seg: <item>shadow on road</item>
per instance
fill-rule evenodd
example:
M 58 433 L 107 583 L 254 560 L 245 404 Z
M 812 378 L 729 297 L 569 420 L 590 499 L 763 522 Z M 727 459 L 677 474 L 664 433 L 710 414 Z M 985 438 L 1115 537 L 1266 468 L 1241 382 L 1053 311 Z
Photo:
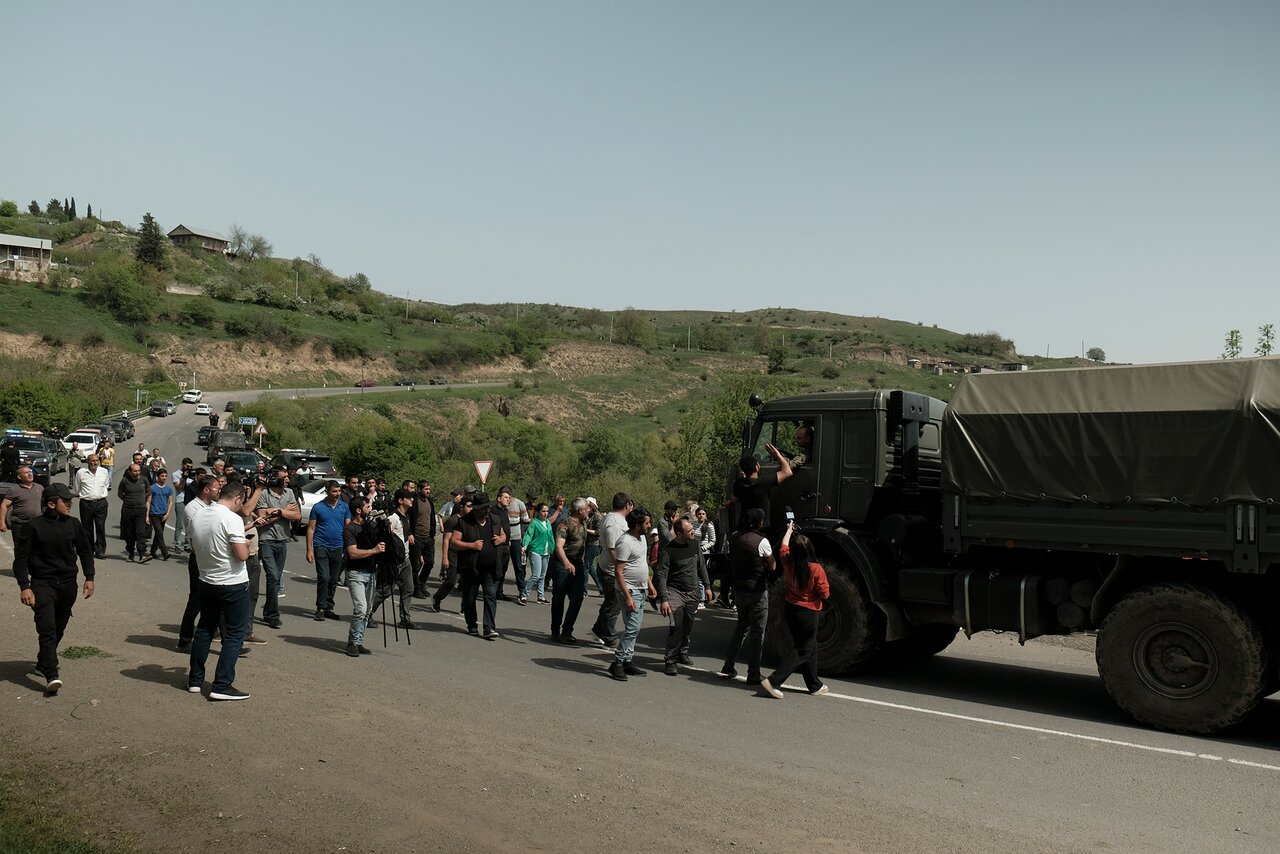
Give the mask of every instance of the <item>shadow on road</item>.
M 36 693 L 44 694 L 44 686 L 40 677 L 29 676 L 34 667 L 34 662 L 29 660 L 0 661 L 0 681 L 7 682 Z
M 174 635 L 128 635 L 125 639 L 127 643 L 145 646 L 176 652 L 176 641 Z
M 186 667 L 165 667 L 154 664 L 145 664 L 138 667 L 125 669 L 120 671 L 121 675 L 133 679 L 168 686 L 186 693 L 188 671 Z
M 308 636 L 278 635 L 278 639 L 286 643 L 310 648 L 326 652 L 345 653 L 347 635 L 345 627 L 340 638 L 317 638 Z

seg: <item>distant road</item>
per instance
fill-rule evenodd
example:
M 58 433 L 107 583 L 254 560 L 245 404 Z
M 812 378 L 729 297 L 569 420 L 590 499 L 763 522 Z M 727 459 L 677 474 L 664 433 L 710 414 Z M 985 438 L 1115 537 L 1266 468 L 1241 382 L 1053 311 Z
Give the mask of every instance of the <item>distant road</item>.
M 391 386 L 377 386 L 365 388 L 358 388 L 350 386 L 338 386 L 311 388 L 280 386 L 262 389 L 224 390 L 205 392 L 204 401 L 213 405 L 215 397 L 220 405 L 225 405 L 226 400 L 235 400 L 243 402 L 256 399 L 262 395 L 269 394 L 288 399 L 304 397 L 318 397 L 349 394 L 359 395 L 365 393 L 409 391 L 433 393 L 439 391 L 470 388 L 490 388 L 508 385 L 506 381 L 454 383 L 443 385 Z

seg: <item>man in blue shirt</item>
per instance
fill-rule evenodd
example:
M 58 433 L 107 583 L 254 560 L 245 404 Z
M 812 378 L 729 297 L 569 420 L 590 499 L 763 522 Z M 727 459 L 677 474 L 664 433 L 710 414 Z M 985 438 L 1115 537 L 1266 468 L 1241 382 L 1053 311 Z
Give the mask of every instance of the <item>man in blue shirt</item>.
M 316 609 L 314 617 L 315 621 L 322 621 L 327 617 L 335 620 L 340 618 L 333 609 L 339 573 L 342 567 L 344 536 L 344 529 L 351 516 L 348 504 L 340 498 L 342 487 L 337 481 L 330 480 L 326 484 L 326 498 L 312 508 L 306 536 L 306 560 L 316 566 Z
M 156 472 L 156 481 L 148 488 L 150 494 L 147 517 L 147 523 L 153 533 L 149 557 L 154 558 L 158 549 L 163 560 L 169 561 L 169 552 L 166 544 L 165 527 L 173 508 L 175 491 L 173 485 L 168 482 L 168 471 L 162 468 Z

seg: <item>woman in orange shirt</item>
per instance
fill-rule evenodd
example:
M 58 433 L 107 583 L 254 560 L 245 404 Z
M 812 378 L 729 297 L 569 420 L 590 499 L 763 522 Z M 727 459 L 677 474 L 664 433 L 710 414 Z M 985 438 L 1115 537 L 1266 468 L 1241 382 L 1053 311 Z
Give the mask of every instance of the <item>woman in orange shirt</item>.
M 802 534 L 796 534 L 792 543 L 795 522 L 789 522 L 780 549 L 786 587 L 784 616 L 793 640 L 793 648 L 782 660 L 774 673 L 760 683 L 763 694 L 778 699 L 783 699 L 784 695 L 779 689 L 792 672 L 800 672 L 810 695 L 824 695 L 830 691 L 817 676 L 817 637 L 821 609 L 830 592 L 828 580 L 823 567 L 817 560 L 811 540 Z

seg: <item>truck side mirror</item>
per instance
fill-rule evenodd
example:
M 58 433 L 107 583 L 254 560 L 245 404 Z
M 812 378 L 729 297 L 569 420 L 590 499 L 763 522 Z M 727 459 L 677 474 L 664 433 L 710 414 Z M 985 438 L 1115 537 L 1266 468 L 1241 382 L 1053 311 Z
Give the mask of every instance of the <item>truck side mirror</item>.
M 764 401 L 759 394 L 753 392 L 749 398 L 749 404 L 752 409 L 758 409 L 763 405 Z

